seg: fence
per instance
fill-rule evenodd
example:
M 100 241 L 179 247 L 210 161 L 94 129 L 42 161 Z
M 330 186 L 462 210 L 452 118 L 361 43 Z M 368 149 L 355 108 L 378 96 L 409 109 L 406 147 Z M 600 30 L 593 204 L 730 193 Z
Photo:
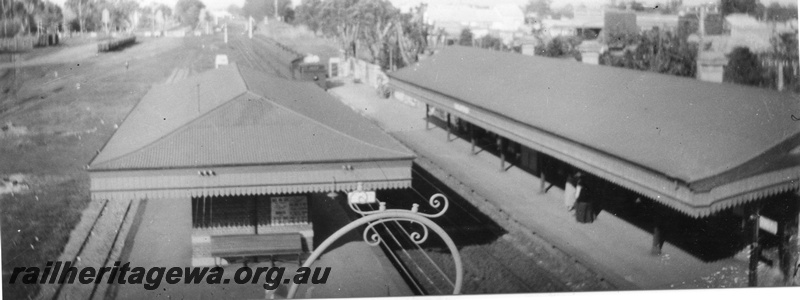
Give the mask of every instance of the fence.
M 342 76 L 346 76 L 352 74 L 353 78 L 365 83 L 379 91 L 380 93 L 388 89 L 389 78 L 378 65 L 372 64 L 362 60 L 353 58 L 348 58 L 342 67 Z M 419 100 L 399 91 L 392 91 L 393 98 L 405 104 L 412 106 L 416 106 Z
M 98 43 L 98 52 L 104 52 L 113 51 L 125 47 L 134 43 L 136 39 L 135 36 L 128 36 L 130 37 L 116 38 L 111 40 L 105 41 Z
M 13 52 L 28 51 L 35 47 L 39 47 L 58 44 L 58 36 L 54 34 L 44 34 L 46 35 L 32 36 L 23 36 L 11 38 L 4 38 L 0 39 L 0 51 L 5 52 Z
M 765 55 L 758 57 L 762 67 L 766 72 L 766 80 L 765 84 L 769 87 L 779 90 L 783 90 L 789 88 L 793 90 L 800 80 L 800 62 L 796 59 L 785 59 L 787 60 L 778 59 Z
M 353 74 L 354 79 L 356 79 L 367 84 L 376 89 L 388 83 L 388 78 L 378 65 L 372 64 L 362 60 L 353 58 L 348 58 L 346 65 L 350 67 L 351 74 Z

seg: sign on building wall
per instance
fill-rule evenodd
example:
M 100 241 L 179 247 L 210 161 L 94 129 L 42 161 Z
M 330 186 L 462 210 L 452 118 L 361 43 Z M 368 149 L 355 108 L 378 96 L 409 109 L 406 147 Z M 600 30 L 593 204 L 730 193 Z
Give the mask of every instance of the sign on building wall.
M 308 223 L 308 211 L 307 196 L 282 196 L 280 197 L 271 197 L 271 224 L 274 225 L 301 224 Z
M 455 110 L 465 114 L 469 114 L 470 112 L 470 111 L 469 107 L 462 105 L 458 103 L 454 103 L 454 108 Z

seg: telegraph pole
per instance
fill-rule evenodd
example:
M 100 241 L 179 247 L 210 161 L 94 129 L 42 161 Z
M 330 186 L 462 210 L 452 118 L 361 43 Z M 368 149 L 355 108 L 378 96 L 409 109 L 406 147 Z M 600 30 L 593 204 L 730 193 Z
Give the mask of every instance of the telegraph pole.
M 78 15 L 81 35 L 83 33 L 84 29 L 84 21 L 82 17 L 82 0 L 78 0 L 78 7 L 79 5 L 78 11 Z

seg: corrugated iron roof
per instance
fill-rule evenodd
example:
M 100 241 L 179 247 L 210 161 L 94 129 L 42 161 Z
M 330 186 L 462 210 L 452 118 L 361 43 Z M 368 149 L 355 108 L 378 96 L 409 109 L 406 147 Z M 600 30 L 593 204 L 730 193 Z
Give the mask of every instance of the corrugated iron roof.
M 739 168 L 745 165 L 766 164 L 789 151 L 763 156 L 772 149 L 797 147 L 800 126 L 790 118 L 790 112 L 797 112 L 798 98 L 785 93 L 730 84 L 709 83 L 687 78 L 601 66 L 596 66 L 540 57 L 535 57 L 463 47 L 447 47 L 436 55 L 416 65 L 407 67 L 389 75 L 393 79 L 420 87 L 496 113 L 510 119 L 621 159 L 629 163 L 688 184 L 697 183 L 709 189 L 708 182 L 723 183 L 709 179 L 722 175 L 730 176 L 727 182 L 753 175 L 755 168 Z M 797 160 L 785 160 L 793 163 L 784 167 L 797 167 Z M 794 145 L 784 145 L 787 140 L 794 141 Z
M 313 83 L 287 80 L 233 65 L 228 67 L 210 71 L 170 85 L 153 88 L 137 105 L 90 165 L 91 170 L 154 169 L 206 166 L 224 166 L 379 160 L 410 159 L 413 153 L 368 121 L 328 95 Z

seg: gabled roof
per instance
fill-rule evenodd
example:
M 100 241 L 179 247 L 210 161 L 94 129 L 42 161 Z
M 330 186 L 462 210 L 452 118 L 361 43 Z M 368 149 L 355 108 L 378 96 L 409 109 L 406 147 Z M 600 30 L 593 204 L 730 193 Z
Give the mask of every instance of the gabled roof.
M 235 166 L 297 164 L 412 159 L 413 153 L 371 123 L 336 100 L 312 83 L 288 80 L 232 65 L 164 86 L 152 88 L 136 106 L 89 166 L 89 171 L 186 168 L 210 166 Z
M 759 196 L 797 186 L 800 162 L 796 148 L 800 145 L 800 126 L 789 117 L 800 105 L 797 96 L 770 90 L 727 84 L 710 83 L 688 78 L 538 57 L 463 47 L 446 47 L 437 54 L 417 64 L 389 74 L 393 85 L 427 101 L 433 99 L 459 117 L 473 118 L 482 113 L 482 120 L 495 120 L 486 124 L 519 137 L 530 137 L 530 146 L 573 164 L 590 169 L 613 182 L 627 182 L 625 186 L 694 215 L 710 213 L 709 206 L 719 208 L 754 199 L 749 193 L 772 187 L 777 188 Z M 452 102 L 468 108 L 469 114 L 453 109 Z M 732 184 L 749 180 L 746 184 Z

